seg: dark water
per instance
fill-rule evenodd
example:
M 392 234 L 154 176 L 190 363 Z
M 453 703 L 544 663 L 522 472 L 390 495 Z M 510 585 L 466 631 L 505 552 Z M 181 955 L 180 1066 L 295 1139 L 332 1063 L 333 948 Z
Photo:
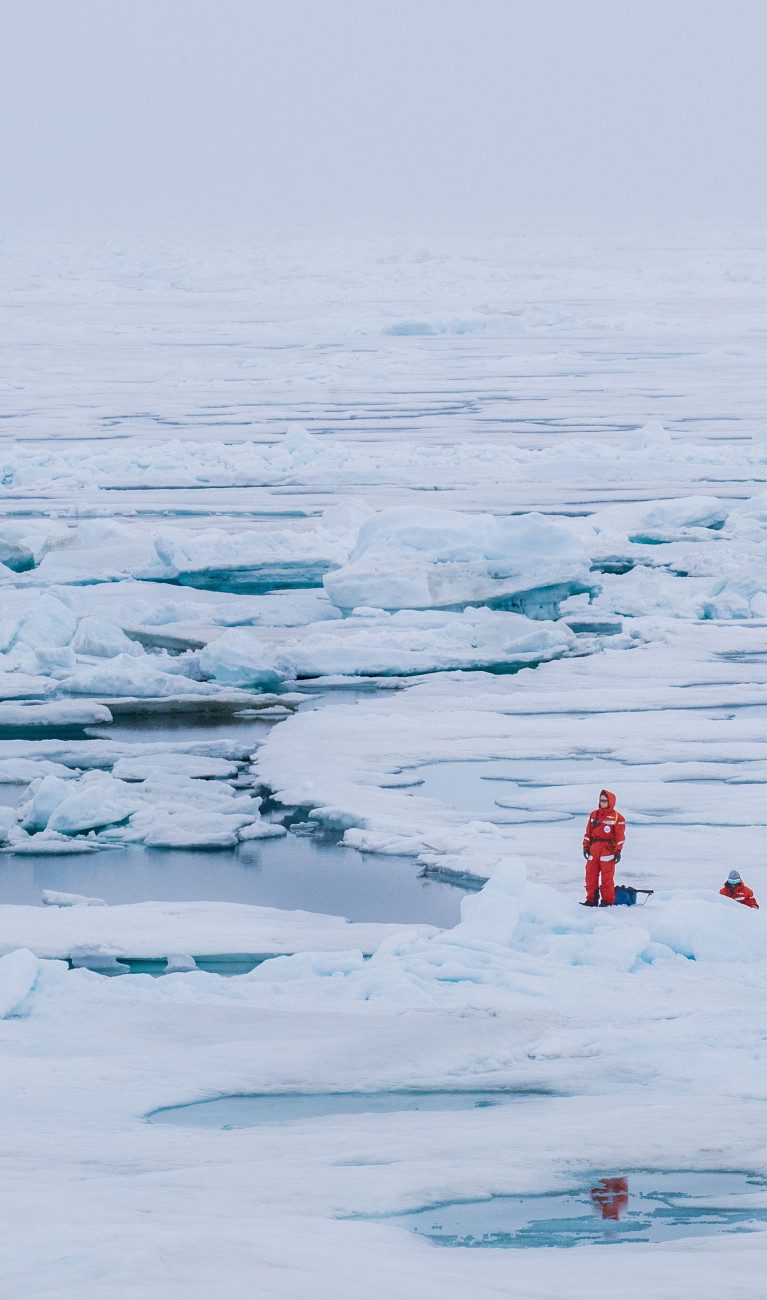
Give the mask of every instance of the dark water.
M 97 952 L 92 954 L 80 955 L 76 961 L 70 959 L 70 966 L 88 969 L 109 977 L 115 977 L 126 974 L 148 974 L 155 978 L 163 977 L 168 974 L 186 973 L 194 967 L 186 967 L 182 972 L 177 968 L 167 971 L 168 957 L 150 958 L 138 958 L 121 955 L 117 958 L 105 957 L 103 953 Z M 196 969 L 203 972 L 232 977 L 248 973 L 256 967 L 280 954 L 238 953 L 193 955 Z
M 277 1094 L 234 1095 L 182 1106 L 163 1108 L 148 1114 L 149 1122 L 228 1129 L 336 1115 L 418 1111 L 467 1110 L 502 1105 L 530 1095 L 523 1093 L 492 1091 L 433 1091 L 410 1090 L 369 1093 Z
M 222 722 L 221 717 L 180 713 L 180 714 L 118 716 L 112 724 L 84 728 L 84 738 L 134 743 L 181 741 L 188 742 L 223 740 L 255 750 L 265 739 L 275 722 L 271 719 L 233 714 Z
M 767 1180 L 747 1173 L 680 1171 L 640 1171 L 622 1175 L 588 1175 L 569 1190 L 541 1195 L 498 1196 L 481 1201 L 456 1202 L 386 1217 L 385 1221 L 411 1230 L 439 1245 L 457 1247 L 565 1247 L 632 1242 L 658 1242 L 682 1238 L 764 1230 L 767 1225 Z
M 225 901 L 343 916 L 353 921 L 422 922 L 450 928 L 460 921 L 460 902 L 466 891 L 453 885 L 419 878 L 416 862 L 401 857 L 362 854 L 335 842 L 289 834 L 282 838 L 244 843 L 236 849 L 219 851 L 146 849 L 140 846 L 107 849 L 95 854 L 56 857 L 0 855 L 0 903 L 39 904 L 43 888 L 101 898 L 110 904 L 150 901 Z

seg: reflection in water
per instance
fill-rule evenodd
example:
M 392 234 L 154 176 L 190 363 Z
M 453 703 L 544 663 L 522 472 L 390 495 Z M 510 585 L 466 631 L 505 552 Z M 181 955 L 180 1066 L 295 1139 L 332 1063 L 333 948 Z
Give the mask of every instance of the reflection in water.
M 585 1245 L 613 1245 L 623 1242 L 663 1242 L 698 1236 L 763 1231 L 767 1222 L 767 1181 L 758 1175 L 721 1171 L 671 1171 L 633 1170 L 629 1176 L 606 1177 L 596 1174 L 572 1187 L 546 1193 L 495 1196 L 479 1201 L 456 1201 L 385 1217 L 389 1223 L 397 1223 L 429 1238 L 433 1243 L 451 1247 L 569 1247 Z M 532 1109 L 539 1104 L 531 1099 L 527 1104 Z
M 620 1221 L 621 1212 L 628 1206 L 628 1179 L 624 1177 L 600 1179 L 590 1191 L 590 1197 L 596 1208 L 601 1209 L 601 1218 L 607 1220 Z

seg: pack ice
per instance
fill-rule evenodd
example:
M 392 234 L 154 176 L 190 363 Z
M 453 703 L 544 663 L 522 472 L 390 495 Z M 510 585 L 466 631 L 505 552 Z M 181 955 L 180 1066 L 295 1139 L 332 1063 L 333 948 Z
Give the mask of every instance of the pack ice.
M 11 374 L 0 464 L 0 747 L 2 880 L 50 885 L 51 859 L 65 854 L 45 906 L 3 907 L 0 917 L 5 1291 L 15 1297 L 249 1297 L 434 1300 L 547 1297 L 636 1300 L 764 1300 L 767 1251 L 758 1220 L 747 1234 L 707 1232 L 647 1246 L 635 1240 L 574 1250 L 435 1249 L 385 1216 L 505 1195 L 542 1194 L 636 1171 L 740 1170 L 753 1208 L 765 1205 L 765 863 L 767 540 L 763 240 L 698 236 L 631 244 L 613 241 L 362 241 L 327 248 L 308 238 L 193 249 L 90 243 L 82 252 L 2 242 Z M 432 879 L 481 882 L 454 929 L 349 924 L 337 917 L 197 901 L 98 906 L 122 844 L 242 850 L 257 881 L 261 837 L 283 832 L 261 816 L 260 782 L 310 829 L 326 827 L 366 854 L 396 854 Z M 510 1104 L 455 1112 L 338 1115 L 237 1133 L 146 1124 L 149 1111 L 229 1095 L 480 1089 L 500 1091 Z M 616 791 L 629 828 L 620 877 L 656 890 L 645 907 L 582 909 L 584 820 L 603 784 Z M 67 969 L 86 949 L 108 961 L 142 953 L 171 958 L 163 979 Z M 270 955 L 252 974 L 227 980 L 189 967 L 205 951 Z M 129 718 L 187 711 L 199 731 L 153 737 Z M 283 704 L 270 720 L 207 730 L 215 705 L 232 712 Z M 717 891 L 735 864 L 763 907 L 752 912 Z M 323 677 L 308 700 L 283 689 L 292 678 Z

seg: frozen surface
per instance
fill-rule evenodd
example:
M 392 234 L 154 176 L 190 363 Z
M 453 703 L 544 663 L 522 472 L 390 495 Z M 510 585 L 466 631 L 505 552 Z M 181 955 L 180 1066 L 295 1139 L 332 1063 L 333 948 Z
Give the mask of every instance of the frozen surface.
M 231 1300 L 467 1300 L 613 1300 L 764 1300 L 767 1232 L 715 1233 L 744 1200 L 738 1187 L 704 1235 L 576 1249 L 438 1250 L 391 1218 L 425 1207 L 558 1197 L 612 1171 L 767 1174 L 763 1026 L 767 986 L 764 839 L 767 564 L 764 241 L 759 234 L 588 242 L 527 239 L 345 242 L 261 240 L 241 247 L 4 245 L 0 466 L 1 1105 L 6 1129 L 3 1291 L 21 1298 Z M 240 1094 L 515 1091 L 531 1090 L 522 1102 L 464 1110 L 347 1114 L 230 1132 L 143 1122 L 148 1112 Z M 581 829 L 602 785 L 615 789 L 629 829 L 620 876 L 655 891 L 645 907 L 583 910 Z M 172 971 L 108 977 L 61 961 L 75 947 L 114 960 L 128 941 Z M 232 979 L 190 966 L 193 955 L 283 953 Z M 735 864 L 763 904 L 753 913 L 717 892 Z M 458 891 L 415 875 L 421 867 L 446 879 L 487 879 L 454 916 Z M 323 833 L 344 837 L 349 868 L 322 871 Z M 298 830 L 259 839 L 272 825 L 269 791 Z M 416 895 L 449 901 L 449 918 L 416 913 Z M 109 904 L 40 905 L 42 889 Z M 757 1184 L 746 1213 L 765 1206 Z
M 387 609 L 448 607 L 485 602 L 513 606 L 539 617 L 541 608 L 556 615 L 561 598 L 593 590 L 596 584 L 590 575 L 586 548 L 572 532 L 536 514 L 499 521 L 488 515 L 465 515 L 443 510 L 401 507 L 385 510 L 362 523 L 348 565 L 325 576 L 324 587 L 334 604 L 349 611 L 360 605 Z
M 36 907 L 3 905 L 0 909 L 6 923 L 3 950 L 9 952 L 28 947 L 41 957 L 69 957 L 76 948 L 100 949 L 133 957 L 154 957 L 177 953 L 281 953 L 301 951 L 336 951 L 350 945 L 370 954 L 385 940 L 402 932 L 396 924 L 352 923 L 341 917 L 323 915 L 317 911 L 285 910 L 234 903 L 148 903 L 111 906 L 90 906 Z M 429 934 L 433 928 L 425 925 L 412 927 L 412 934 Z
M 223 633 L 208 645 L 200 657 L 200 667 L 216 681 L 242 687 L 271 687 L 285 680 L 339 675 L 378 676 L 403 676 L 455 669 L 493 668 L 509 671 L 576 652 L 578 641 L 567 625 L 535 620 L 516 613 L 494 611 L 484 607 L 467 609 L 460 613 L 405 610 L 390 615 L 386 610 L 360 606 L 347 619 L 305 627 L 297 639 L 293 629 L 278 640 L 273 636 L 267 641 L 263 634 L 243 630 Z

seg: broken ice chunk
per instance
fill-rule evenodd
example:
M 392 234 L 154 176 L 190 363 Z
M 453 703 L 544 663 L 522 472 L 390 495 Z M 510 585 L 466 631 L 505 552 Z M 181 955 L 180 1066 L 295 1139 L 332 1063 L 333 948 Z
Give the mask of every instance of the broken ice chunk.
M 83 617 L 80 621 L 70 647 L 75 653 L 111 659 L 123 653 L 138 658 L 146 652 L 138 642 L 127 637 L 121 628 L 108 620 L 95 617 Z M 73 661 L 71 672 L 76 667 Z
M 246 841 L 284 836 L 287 834 L 287 828 L 281 824 L 261 820 L 239 829 L 238 836 L 239 841 Z
M 43 890 L 41 894 L 42 901 L 46 906 L 67 907 L 85 907 L 106 906 L 105 900 L 81 895 L 49 890 Z
M 102 974 L 126 974 L 130 972 L 129 964 L 119 962 L 117 953 L 98 944 L 83 944 L 75 947 L 71 950 L 70 959 L 72 966 L 76 969 L 84 968 Z
M 165 974 L 190 972 L 198 969 L 195 959 L 191 954 L 168 954 L 166 959 Z

